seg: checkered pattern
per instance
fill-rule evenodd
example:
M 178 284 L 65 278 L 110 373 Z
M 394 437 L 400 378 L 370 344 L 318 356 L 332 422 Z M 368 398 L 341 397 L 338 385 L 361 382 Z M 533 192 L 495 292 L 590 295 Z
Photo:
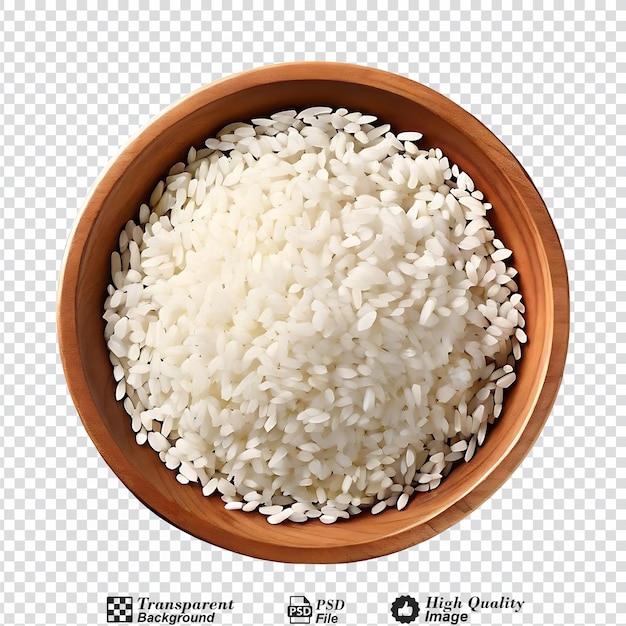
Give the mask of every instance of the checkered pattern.
M 107 622 L 116 623 L 131 623 L 133 620 L 133 597 L 107 597 L 107 609 L 106 613 L 107 617 Z
M 481 1 L 393 2 L 218 2 L 159 7 L 157 3 L 91 3 L 56 9 L 39 0 L 5 1 L 0 10 L 2 193 L 1 401 L 3 421 L 0 574 L 3 595 L 0 622 L 16 624 L 104 624 L 104 599 L 115 592 L 177 600 L 233 599 L 238 610 L 223 623 L 284 624 L 289 596 L 305 594 L 312 599 L 330 595 L 346 598 L 345 624 L 391 624 L 390 605 L 399 594 L 413 595 L 421 604 L 429 594 L 518 598 L 526 601 L 521 613 L 510 616 L 494 611 L 471 615 L 471 624 L 613 624 L 625 617 L 626 545 L 616 529 L 624 514 L 623 482 L 626 388 L 618 373 L 624 369 L 626 336 L 617 324 L 626 312 L 624 117 L 618 118 L 618 102 L 624 109 L 626 12 L 617 1 L 553 3 L 530 0 L 515 10 Z M 536 446 L 505 486 L 477 511 L 435 539 L 395 555 L 356 564 L 325 566 L 283 565 L 238 556 L 193 539 L 152 514 L 127 491 L 100 458 L 81 425 L 69 397 L 57 355 L 54 293 L 64 247 L 73 221 L 91 183 L 132 133 L 180 95 L 230 73 L 270 63 L 305 59 L 336 60 L 375 66 L 419 80 L 451 98 L 487 124 L 523 163 L 545 199 L 565 247 L 572 290 L 571 348 L 560 397 Z

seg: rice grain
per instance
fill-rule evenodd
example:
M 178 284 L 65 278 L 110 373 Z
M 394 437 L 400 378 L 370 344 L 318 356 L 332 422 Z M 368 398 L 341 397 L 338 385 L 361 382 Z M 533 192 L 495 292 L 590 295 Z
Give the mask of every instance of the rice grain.
M 316 519 L 327 525 L 369 509 L 374 515 L 388 508 L 405 509 L 414 492 L 435 489 L 457 462 L 469 461 L 504 408 L 504 392 L 516 381 L 515 365 L 527 340 L 522 299 L 515 281 L 516 271 L 508 262 L 513 253 L 494 233 L 486 216 L 491 209 L 469 175 L 448 160 L 439 148 L 422 149 L 421 134 L 410 130 L 394 136 L 388 124 L 374 126 L 375 116 L 317 105 L 228 125 L 200 149 L 190 148 L 187 163 L 175 163 L 121 233 L 110 259 L 111 277 L 103 315 L 117 398 L 124 403 L 138 444 L 149 443 L 181 484 L 201 483 L 204 496 L 220 493 L 228 510 L 259 511 L 272 524 Z

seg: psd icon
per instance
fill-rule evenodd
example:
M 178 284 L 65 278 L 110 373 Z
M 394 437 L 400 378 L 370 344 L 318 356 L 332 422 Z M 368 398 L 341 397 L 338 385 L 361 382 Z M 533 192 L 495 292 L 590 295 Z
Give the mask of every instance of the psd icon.
M 304 595 L 300 596 L 291 596 L 287 609 L 287 613 L 290 624 L 310 624 L 310 622 L 313 612 L 312 606 L 310 602 Z
M 397 597 L 391 607 L 391 613 L 395 620 L 400 623 L 407 624 L 412 622 L 419 616 L 419 604 L 412 596 L 405 595 Z
M 107 623 L 131 623 L 133 619 L 133 601 L 132 597 L 107 597 Z

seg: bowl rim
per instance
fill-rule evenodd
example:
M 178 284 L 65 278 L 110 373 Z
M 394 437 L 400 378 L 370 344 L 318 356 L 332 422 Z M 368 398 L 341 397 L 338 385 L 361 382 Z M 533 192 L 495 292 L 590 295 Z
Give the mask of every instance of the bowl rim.
M 166 502 L 161 502 L 159 511 L 151 502 L 158 492 L 147 490 L 145 481 L 134 475 L 132 464 L 117 445 L 112 446 L 108 430 L 100 421 L 85 372 L 80 362 L 77 322 L 77 292 L 80 264 L 90 231 L 105 198 L 137 155 L 152 142 L 164 126 L 168 126 L 211 103 L 233 93 L 273 82 L 285 82 L 305 80 L 330 80 L 382 89 L 419 103 L 438 115 L 437 102 L 451 105 L 456 119 L 462 122 L 461 132 L 471 137 L 479 136 L 488 149 L 498 153 L 503 175 L 515 181 L 516 193 L 533 207 L 533 215 L 546 255 L 545 278 L 552 287 L 550 353 L 546 361 L 543 385 L 537 391 L 534 407 L 525 424 L 501 457 L 450 506 L 445 506 L 426 522 L 400 531 L 383 547 L 364 538 L 358 552 L 351 545 L 321 549 L 306 546 L 286 549 L 279 559 L 285 562 L 320 563 L 346 562 L 386 555 L 430 539 L 461 520 L 491 497 L 504 483 L 527 455 L 542 431 L 559 392 L 567 355 L 569 331 L 569 289 L 566 264 L 558 234 L 544 202 L 529 175 L 508 148 L 478 119 L 442 94 L 411 79 L 380 69 L 354 64 L 323 61 L 304 61 L 261 66 L 225 77 L 198 88 L 169 105 L 135 134 L 100 174 L 91 187 L 70 231 L 59 276 L 56 313 L 59 349 L 68 387 L 82 423 L 102 457 L 120 479 L 138 499 L 159 516 L 182 530 L 220 547 L 252 557 L 277 560 L 260 538 L 252 538 L 244 549 L 225 534 L 215 533 L 209 539 L 193 531 L 177 511 Z

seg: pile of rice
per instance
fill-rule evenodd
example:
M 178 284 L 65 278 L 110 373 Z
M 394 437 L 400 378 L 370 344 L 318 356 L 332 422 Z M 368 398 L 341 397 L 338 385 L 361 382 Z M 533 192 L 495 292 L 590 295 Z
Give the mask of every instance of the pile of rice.
M 469 461 L 502 409 L 504 390 L 516 381 L 514 366 L 525 340 L 523 305 L 508 258 L 512 254 L 496 236 L 486 217 L 490 207 L 470 178 L 436 149 L 420 149 L 418 132 L 395 133 L 373 116 L 321 106 L 228 125 L 200 149 L 190 148 L 187 163 L 177 163 L 119 235 L 119 248 L 111 257 L 112 281 L 105 304 L 106 338 L 117 386 L 116 394 L 130 416 L 138 445 L 148 443 L 183 484 L 200 482 L 205 496 L 219 491 L 228 508 L 262 512 L 270 523 L 316 519 L 329 523 L 369 510 L 376 515 L 387 507 L 404 508 L 414 492 L 435 489 L 458 461 Z

